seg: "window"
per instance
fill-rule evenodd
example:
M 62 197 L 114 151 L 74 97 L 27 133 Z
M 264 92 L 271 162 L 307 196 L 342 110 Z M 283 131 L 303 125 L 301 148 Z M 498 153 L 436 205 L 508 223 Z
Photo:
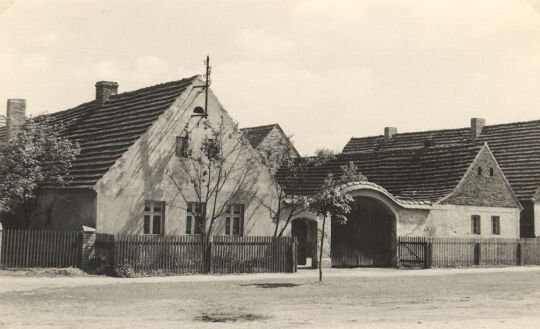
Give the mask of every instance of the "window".
M 489 172 L 490 176 L 494 176 L 494 169 L 492 168 L 490 168 Z
M 186 136 L 177 136 L 176 139 L 176 148 L 175 152 L 177 157 L 181 157 L 185 158 L 188 157 L 188 144 L 189 138 Z
M 482 175 L 482 167 L 478 167 L 477 171 L 478 173 L 478 175 Z
M 491 217 L 492 227 L 492 234 L 495 235 L 500 235 L 500 217 L 498 216 L 493 216 Z
M 163 234 L 163 228 L 165 208 L 165 203 L 160 201 L 146 201 L 144 209 L 144 222 L 143 233 L 156 235 Z
M 244 216 L 244 205 L 240 204 L 231 204 L 227 206 L 225 216 L 225 235 L 239 236 L 243 236 Z
M 472 234 L 481 234 L 480 216 L 478 215 L 473 215 L 471 218 L 471 228 Z
M 202 234 L 203 223 L 206 213 L 206 203 L 194 202 L 189 202 L 187 206 L 186 229 L 186 234 Z

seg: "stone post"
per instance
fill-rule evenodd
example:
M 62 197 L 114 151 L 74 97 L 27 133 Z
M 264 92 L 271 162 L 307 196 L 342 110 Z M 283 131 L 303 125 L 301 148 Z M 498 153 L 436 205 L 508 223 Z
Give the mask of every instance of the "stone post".
M 321 264 L 322 268 L 330 268 L 331 266 L 331 219 L 327 217 L 324 231 L 324 239 L 322 259 Z M 319 254 L 320 249 L 322 234 L 322 225 L 323 221 L 322 218 L 318 218 L 317 239 L 317 257 Z
M 90 227 L 82 225 L 81 230 L 81 255 L 80 268 L 85 271 L 89 270 L 89 265 L 90 261 L 95 255 L 96 230 L 95 228 Z

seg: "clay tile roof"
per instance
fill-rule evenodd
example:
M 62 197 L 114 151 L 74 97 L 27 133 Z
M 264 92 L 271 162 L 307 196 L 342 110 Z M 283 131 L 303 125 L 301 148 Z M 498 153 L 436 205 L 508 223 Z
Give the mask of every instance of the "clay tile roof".
M 347 165 L 351 160 L 357 166 L 361 174 L 367 177 L 368 182 L 379 185 L 398 199 L 406 201 L 425 202 L 434 202 L 445 196 L 454 190 L 480 150 L 481 146 L 468 144 L 424 148 L 413 150 L 398 149 L 369 152 L 345 153 L 338 155 L 336 159 L 332 160 L 321 166 L 310 168 L 305 180 L 300 184 L 292 185 L 284 171 L 280 170 L 276 176 L 278 180 L 289 194 L 309 195 L 317 191 L 329 173 L 333 174 L 337 180 L 344 174 L 340 166 Z
M 268 124 L 270 125 L 266 125 L 253 127 L 242 128 L 241 131 L 245 134 L 253 148 L 257 148 L 259 145 L 270 132 L 277 126 L 280 126 L 277 124 Z
M 63 134 L 80 144 L 81 152 L 72 164 L 71 174 L 73 178 L 72 187 L 92 187 L 136 140 L 143 134 L 192 82 L 195 77 L 161 84 L 129 92 L 121 93 L 110 97 L 102 107 L 96 109 L 93 101 L 82 104 L 74 108 L 50 114 L 53 118 L 62 122 L 66 128 Z
M 479 145 L 487 142 L 516 195 L 521 201 L 532 199 L 540 187 L 540 120 L 521 122 L 485 126 L 482 130 L 480 135 L 475 141 L 471 141 L 469 128 L 465 128 L 396 134 L 385 144 L 383 136 L 376 136 L 351 139 L 342 151 L 346 153 L 350 153 L 380 150 L 407 149 L 413 149 L 422 148 L 426 139 L 431 139 L 435 145 L 464 144 L 473 142 Z
M 6 132 L 6 128 L 5 126 L 1 126 L 0 129 L 0 143 L 3 143 L 5 140 Z

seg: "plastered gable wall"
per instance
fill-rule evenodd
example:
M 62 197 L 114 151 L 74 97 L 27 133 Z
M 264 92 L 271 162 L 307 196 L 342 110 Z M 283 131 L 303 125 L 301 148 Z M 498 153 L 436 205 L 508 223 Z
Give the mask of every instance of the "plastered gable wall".
M 502 172 L 498 166 L 495 159 L 487 147 L 483 147 L 478 154 L 475 160 L 455 190 L 447 197 L 439 203 L 444 204 L 477 206 L 490 207 L 504 207 L 515 208 L 520 206 L 515 198 L 511 189 L 504 177 Z M 493 176 L 489 173 L 492 168 Z M 478 172 L 478 168 L 481 168 L 481 173 Z
M 176 185 L 170 180 L 166 173 L 179 174 L 180 159 L 176 157 L 174 148 L 177 136 L 181 135 L 189 121 L 190 139 L 194 145 L 199 145 L 207 132 L 203 129 L 203 125 L 194 124 L 198 118 L 191 118 L 193 108 L 204 105 L 204 94 L 198 89 L 188 88 L 176 101 L 122 157 L 96 185 L 97 195 L 97 232 L 132 234 L 143 234 L 143 214 L 145 201 L 165 201 L 165 213 L 164 230 L 165 234 L 186 234 L 186 204 Z M 244 235 L 272 235 L 273 226 L 268 212 L 257 199 L 274 198 L 270 185 L 273 179 L 267 168 L 257 162 L 245 190 L 241 194 L 241 200 L 237 201 L 245 206 Z M 208 108 L 210 124 L 215 128 L 222 116 L 226 127 L 232 127 L 235 123 L 210 91 Z M 181 186 L 185 195 L 192 196 L 193 202 L 197 200 L 190 184 L 184 180 Z M 215 223 L 214 234 L 224 234 L 224 220 Z M 258 152 L 246 143 L 247 153 L 251 157 L 259 157 Z M 245 138 L 239 131 L 236 138 Z M 202 81 L 195 81 L 193 85 L 202 84 Z M 183 181 L 181 177 L 176 181 Z
M 274 127 L 267 135 L 262 142 L 258 145 L 257 149 L 261 152 L 274 152 L 278 149 L 283 149 L 283 145 L 291 143 L 278 127 Z M 293 157 L 299 156 L 292 148 L 290 151 L 290 156 Z

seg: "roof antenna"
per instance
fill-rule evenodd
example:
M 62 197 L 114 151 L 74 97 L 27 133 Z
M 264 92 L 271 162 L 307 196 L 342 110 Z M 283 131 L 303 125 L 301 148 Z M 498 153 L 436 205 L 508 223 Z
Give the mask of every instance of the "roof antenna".
M 206 68 L 205 81 L 205 85 L 201 86 L 195 86 L 195 88 L 203 88 L 205 93 L 205 99 L 204 108 L 197 106 L 193 111 L 192 117 L 198 117 L 207 118 L 208 116 L 207 108 L 208 104 L 208 89 L 211 83 L 210 77 L 211 73 L 210 59 L 208 55 L 205 60 L 204 63 Z

